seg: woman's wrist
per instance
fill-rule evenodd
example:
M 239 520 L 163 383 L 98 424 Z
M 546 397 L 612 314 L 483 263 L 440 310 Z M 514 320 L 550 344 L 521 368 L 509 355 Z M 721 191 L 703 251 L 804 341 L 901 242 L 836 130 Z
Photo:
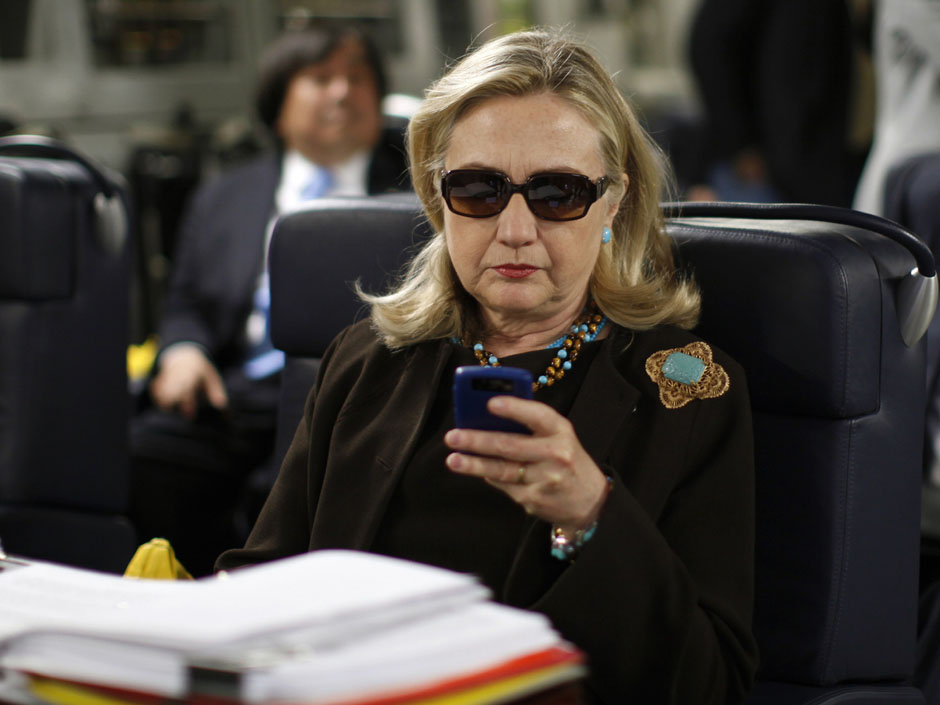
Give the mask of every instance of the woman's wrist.
M 589 511 L 579 519 L 569 522 L 555 522 L 552 527 L 559 527 L 567 534 L 573 534 L 579 531 L 583 531 L 597 522 L 604 505 L 613 486 L 613 481 L 611 477 L 605 474 L 599 473 L 602 484 L 600 486 L 599 493 Z
M 596 531 L 600 513 L 613 486 L 613 479 L 609 476 L 605 476 L 605 486 L 600 498 L 589 516 L 589 520 L 580 527 L 561 526 L 555 523 L 552 527 L 550 537 L 550 546 L 553 557 L 565 561 L 573 561 L 587 542 L 593 537 Z

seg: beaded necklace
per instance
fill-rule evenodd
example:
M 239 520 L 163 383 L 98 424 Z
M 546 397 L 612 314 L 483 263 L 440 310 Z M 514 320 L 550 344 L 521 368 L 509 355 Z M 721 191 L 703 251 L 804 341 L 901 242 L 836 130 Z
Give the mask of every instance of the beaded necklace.
M 555 355 L 543 374 L 532 384 L 533 392 L 545 386 L 549 387 L 562 379 L 578 357 L 583 343 L 595 340 L 607 322 L 607 317 L 599 312 L 594 301 L 590 300 L 585 309 L 573 323 L 569 333 L 548 345 L 546 348 L 557 348 Z M 497 356 L 485 350 L 482 343 L 478 342 L 471 347 L 481 367 L 500 366 L 500 362 Z

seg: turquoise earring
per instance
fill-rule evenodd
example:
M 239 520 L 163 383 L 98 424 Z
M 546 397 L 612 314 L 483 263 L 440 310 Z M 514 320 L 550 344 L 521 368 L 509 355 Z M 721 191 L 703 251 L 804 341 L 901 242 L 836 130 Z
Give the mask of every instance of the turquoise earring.
M 602 243 L 606 244 L 609 243 L 612 237 L 612 232 L 610 227 L 605 226 L 602 232 Z

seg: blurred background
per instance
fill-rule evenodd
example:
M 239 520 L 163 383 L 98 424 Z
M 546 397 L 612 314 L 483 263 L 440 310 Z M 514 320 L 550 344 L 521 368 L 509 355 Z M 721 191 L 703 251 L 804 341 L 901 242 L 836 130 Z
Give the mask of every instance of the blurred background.
M 133 309 L 133 339 L 141 343 L 155 328 L 182 210 L 197 183 L 267 147 L 252 105 L 256 69 L 262 49 L 279 33 L 315 22 L 355 23 L 369 33 L 382 49 L 390 80 L 385 113 L 407 117 L 429 82 L 472 44 L 530 25 L 565 25 L 598 50 L 674 166 L 680 197 L 691 197 L 702 173 L 704 111 L 689 57 L 690 35 L 697 11 L 707 3 L 731 9 L 741 0 L 1 0 L 0 5 L 0 134 L 27 133 L 54 136 L 125 177 L 132 200 L 134 237 L 138 252 Z M 872 122 L 870 69 L 863 40 L 859 45 L 852 95 L 859 168 L 870 143 Z M 739 79 L 717 73 L 717 85 L 730 85 Z M 721 71 L 748 63 L 731 57 Z M 811 70 L 823 62 L 803 51 Z M 702 201 L 719 198 L 712 189 L 701 193 Z M 852 0 L 846 4 L 867 7 L 867 0 Z M 751 27 L 747 33 L 755 39 L 761 32 Z M 863 20 L 860 37 L 871 31 Z
M 417 97 L 448 61 L 461 56 L 470 43 L 534 24 L 568 25 L 601 51 L 623 88 L 643 107 L 668 111 L 689 109 L 695 104 L 684 60 L 684 37 L 694 0 L 334 0 L 4 0 L 0 5 L 0 116 L 9 125 L 56 133 L 108 166 L 124 171 L 133 152 L 142 142 L 178 138 L 185 132 L 197 132 L 217 159 L 237 158 L 238 139 L 244 139 L 253 119 L 251 105 L 254 72 L 261 49 L 281 31 L 312 21 L 328 20 L 358 23 L 374 37 L 386 55 L 392 92 Z

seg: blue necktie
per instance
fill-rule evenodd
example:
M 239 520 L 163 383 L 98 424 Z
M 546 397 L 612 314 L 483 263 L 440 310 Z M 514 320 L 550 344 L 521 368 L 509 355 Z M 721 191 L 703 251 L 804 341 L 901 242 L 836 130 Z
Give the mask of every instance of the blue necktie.
M 250 379 L 260 379 L 270 376 L 283 368 L 285 357 L 283 351 L 274 348 L 270 333 L 270 294 L 268 273 L 264 271 L 259 277 L 253 300 L 253 308 L 249 318 L 246 333 L 249 341 L 249 345 L 243 370 L 246 377 Z M 332 172 L 317 167 L 312 174 L 310 179 L 301 191 L 301 200 L 306 201 L 321 197 L 333 186 Z
M 247 333 L 249 340 L 249 347 L 243 369 L 245 376 L 250 379 L 262 379 L 279 371 L 284 365 L 284 352 L 273 347 L 270 332 L 270 296 L 269 281 L 267 272 L 263 272 L 259 278 L 259 282 L 253 297 L 253 309 L 250 315 L 247 327 Z
M 333 185 L 333 177 L 331 172 L 327 169 L 317 168 L 311 175 L 310 179 L 301 191 L 301 197 L 304 201 L 322 197 Z

